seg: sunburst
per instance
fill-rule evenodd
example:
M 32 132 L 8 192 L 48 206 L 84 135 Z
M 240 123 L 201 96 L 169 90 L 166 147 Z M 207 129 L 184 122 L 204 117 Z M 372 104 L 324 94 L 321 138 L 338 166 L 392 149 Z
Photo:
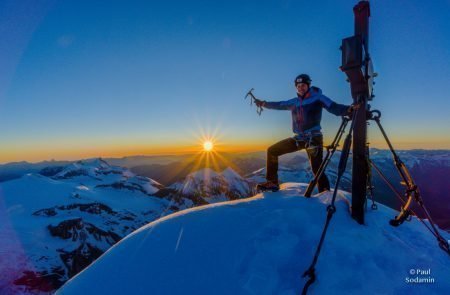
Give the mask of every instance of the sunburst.
M 214 145 L 212 141 L 211 140 L 207 140 L 203 142 L 203 149 L 204 151 L 209 152 L 213 151 Z

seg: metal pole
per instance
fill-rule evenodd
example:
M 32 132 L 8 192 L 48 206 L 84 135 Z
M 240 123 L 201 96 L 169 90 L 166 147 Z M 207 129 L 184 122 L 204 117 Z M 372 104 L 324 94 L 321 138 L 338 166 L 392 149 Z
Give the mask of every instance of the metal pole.
M 360 1 L 353 9 L 355 17 L 355 36 L 359 36 L 361 41 L 362 59 L 362 78 L 358 81 L 352 81 L 356 84 L 361 84 L 356 87 L 358 90 L 353 97 L 355 103 L 359 103 L 360 108 L 355 119 L 355 126 L 353 136 L 352 193 L 352 217 L 360 224 L 364 224 L 364 206 L 367 194 L 367 179 L 368 173 L 366 147 L 367 143 L 367 117 L 366 113 L 371 87 L 370 78 L 371 64 L 370 57 L 368 52 L 369 26 L 370 6 L 368 1 Z
M 366 97 L 361 97 L 360 102 L 360 110 L 355 119 L 355 126 L 353 136 L 353 147 L 352 182 L 352 216 L 359 224 L 364 224 L 364 206 L 366 198 L 367 188 L 367 177 L 368 173 L 367 164 L 366 146 L 367 138 L 366 111 L 365 113 L 366 105 Z

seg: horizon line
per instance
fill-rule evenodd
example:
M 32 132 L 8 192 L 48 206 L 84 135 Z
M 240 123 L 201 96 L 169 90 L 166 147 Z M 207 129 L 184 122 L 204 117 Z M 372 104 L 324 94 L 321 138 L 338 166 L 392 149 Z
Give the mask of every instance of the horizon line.
M 194 154 L 199 153 L 199 151 L 187 151 L 183 152 L 152 153 L 148 154 L 131 154 L 120 156 L 100 156 L 102 155 L 84 157 L 73 159 L 57 159 L 53 158 L 49 159 L 42 159 L 34 161 L 26 160 L 21 160 L 0 162 L 0 166 L 7 165 L 22 163 L 33 164 L 37 164 L 45 162 L 74 162 L 92 159 L 121 159 L 139 157 L 175 157 L 186 156 Z M 394 149 L 397 151 L 450 151 L 450 149 L 442 148 L 405 148 L 401 149 Z M 220 151 L 220 153 L 225 154 L 232 154 L 266 152 L 266 149 L 256 150 L 252 150 Z M 371 147 L 370 150 L 387 150 L 388 152 L 389 148 L 385 148 Z M 306 150 L 300 150 L 296 152 L 303 152 Z M 337 151 L 341 151 L 338 148 Z

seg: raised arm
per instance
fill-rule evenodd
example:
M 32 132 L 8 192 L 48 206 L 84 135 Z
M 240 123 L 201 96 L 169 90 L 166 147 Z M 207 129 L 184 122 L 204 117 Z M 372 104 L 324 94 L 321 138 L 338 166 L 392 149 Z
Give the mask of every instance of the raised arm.
M 295 104 L 295 99 L 291 99 L 286 101 L 281 101 L 273 102 L 263 101 L 261 106 L 267 109 L 284 110 L 290 110 Z
M 351 110 L 351 106 L 347 105 L 339 104 L 333 101 L 325 95 L 320 95 L 320 100 L 327 111 L 337 116 L 343 116 L 349 114 Z

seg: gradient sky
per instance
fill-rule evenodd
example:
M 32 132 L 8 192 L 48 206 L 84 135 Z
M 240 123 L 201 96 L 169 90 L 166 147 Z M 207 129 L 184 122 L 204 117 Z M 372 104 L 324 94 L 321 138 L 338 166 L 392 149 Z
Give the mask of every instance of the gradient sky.
M 232 1 L 62 1 L 2 0 L 0 4 L 0 162 L 53 159 L 75 159 L 86 157 L 180 152 L 201 147 L 199 141 L 202 136 L 213 136 L 223 149 L 234 150 L 262 149 L 279 140 L 291 135 L 290 112 L 265 110 L 260 118 L 244 98 L 245 93 L 254 86 L 257 97 L 269 100 L 284 100 L 296 96 L 292 81 L 298 73 L 310 73 L 314 84 L 322 88 L 325 94 L 339 103 L 351 104 L 349 86 L 339 69 L 341 58 L 339 48 L 342 38 L 353 35 L 353 6 L 358 1 Z M 450 1 L 371 1 L 370 35 L 370 49 L 378 77 L 372 107 L 382 109 L 382 122 L 396 148 L 450 149 L 450 24 L 448 20 Z M 340 119 L 324 111 L 322 125 L 327 143 L 337 130 Z M 372 146 L 384 148 L 379 132 L 372 126 L 369 133 Z

